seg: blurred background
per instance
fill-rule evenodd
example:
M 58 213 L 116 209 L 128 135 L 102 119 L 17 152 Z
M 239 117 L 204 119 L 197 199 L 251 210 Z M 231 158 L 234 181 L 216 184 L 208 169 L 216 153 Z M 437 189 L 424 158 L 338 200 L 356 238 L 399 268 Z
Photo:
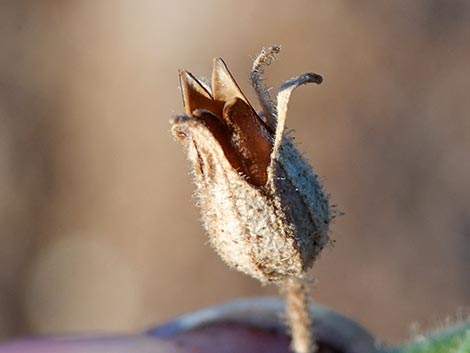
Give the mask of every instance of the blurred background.
M 274 287 L 262 287 L 255 281 L 226 267 L 208 245 L 192 195 L 193 187 L 182 147 L 170 137 L 168 118 L 183 111 L 176 69 L 185 67 L 197 75 L 209 76 L 213 57 L 222 56 L 254 105 L 258 104 L 248 84 L 248 73 L 253 56 L 264 46 L 282 44 L 281 60 L 267 70 L 267 84 L 276 87 L 285 79 L 307 71 L 319 72 L 326 79 L 322 86 L 306 86 L 296 91 L 291 102 L 288 121 L 302 150 L 324 180 L 333 201 L 345 215 L 337 219 L 331 231 L 336 245 L 325 250 L 312 273 L 315 300 L 353 317 L 388 343 L 408 338 L 413 322 L 423 330 L 438 326 L 448 317 L 456 317 L 470 306 L 470 25 L 470 2 L 434 0 L 398 1 L 214 1 L 165 1 L 17 0 L 0 2 L 0 340 L 21 336 L 78 332 L 118 332 L 140 330 L 184 312 L 239 297 L 277 293 Z

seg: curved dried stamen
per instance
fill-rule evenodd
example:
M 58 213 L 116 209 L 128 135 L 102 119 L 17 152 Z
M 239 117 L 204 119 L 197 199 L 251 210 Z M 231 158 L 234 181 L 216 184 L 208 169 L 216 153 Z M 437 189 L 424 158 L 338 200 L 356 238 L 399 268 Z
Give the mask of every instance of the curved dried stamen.
M 257 94 L 259 101 L 266 116 L 266 121 L 269 127 L 274 130 L 276 125 L 276 114 L 275 107 L 270 96 L 268 87 L 264 86 L 262 76 L 264 73 L 264 67 L 270 65 L 273 61 L 277 59 L 281 48 L 280 46 L 271 46 L 273 47 L 263 48 L 254 61 L 252 67 L 250 74 L 250 80 Z
M 302 75 L 292 78 L 281 85 L 277 97 L 277 123 L 275 133 L 275 138 L 273 150 L 272 155 L 272 161 L 276 160 L 279 154 L 279 150 L 282 140 L 285 127 L 285 123 L 287 112 L 288 105 L 290 97 L 292 93 L 296 88 L 300 86 L 308 83 L 312 83 L 321 84 L 323 80 L 322 76 L 314 73 L 306 73 Z

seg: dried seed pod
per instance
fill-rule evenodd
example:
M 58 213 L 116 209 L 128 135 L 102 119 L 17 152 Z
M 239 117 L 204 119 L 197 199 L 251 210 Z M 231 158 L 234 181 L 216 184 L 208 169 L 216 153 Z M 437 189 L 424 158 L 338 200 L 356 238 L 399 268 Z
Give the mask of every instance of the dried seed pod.
M 252 107 L 233 78 L 222 59 L 214 59 L 211 89 L 185 70 L 180 71 L 180 79 L 186 114 L 172 119 L 172 131 L 176 139 L 182 141 L 187 148 L 188 158 L 192 162 L 197 196 L 204 224 L 211 243 L 222 259 L 231 266 L 264 282 L 280 282 L 293 277 L 301 279 L 328 241 L 328 229 L 331 218 L 329 203 L 317 176 L 294 145 L 291 138 L 285 134 L 285 121 L 288 101 L 291 93 L 299 85 L 312 82 L 319 84 L 322 80 L 321 75 L 307 74 L 291 79 L 281 86 L 277 100 L 277 108 L 273 107 L 268 92 L 261 83 L 262 66 L 270 63 L 280 50 L 277 46 L 263 51 L 254 63 L 251 78 L 262 105 L 266 119 L 262 120 Z

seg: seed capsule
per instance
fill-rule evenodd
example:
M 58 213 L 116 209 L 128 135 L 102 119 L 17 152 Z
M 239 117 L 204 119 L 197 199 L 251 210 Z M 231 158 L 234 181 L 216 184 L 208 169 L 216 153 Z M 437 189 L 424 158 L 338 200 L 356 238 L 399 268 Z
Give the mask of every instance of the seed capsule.
M 277 100 L 277 109 L 273 107 L 267 91 L 261 83 L 262 65 L 268 65 L 280 49 L 275 47 L 263 51 L 255 61 L 251 78 L 262 104 L 264 120 L 260 118 L 241 91 L 222 59 L 214 59 L 211 88 L 185 70 L 180 71 L 180 80 L 186 115 L 172 118 L 172 134 L 187 147 L 188 159 L 192 162 L 198 202 L 201 209 L 203 222 L 212 245 L 227 264 L 264 282 L 279 282 L 291 277 L 302 277 L 328 241 L 328 229 L 331 218 L 331 212 L 328 200 L 316 175 L 284 131 L 287 105 L 291 92 L 299 85 L 312 82 L 321 83 L 321 75 L 307 74 L 291 79 L 281 86 Z

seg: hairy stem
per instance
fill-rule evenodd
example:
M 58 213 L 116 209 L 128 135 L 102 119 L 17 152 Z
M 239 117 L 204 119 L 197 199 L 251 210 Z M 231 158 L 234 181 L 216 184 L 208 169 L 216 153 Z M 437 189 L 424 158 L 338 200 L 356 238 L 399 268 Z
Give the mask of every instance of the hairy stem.
M 272 63 L 276 58 L 277 60 L 280 50 L 280 46 L 271 46 L 273 47 L 263 48 L 262 50 L 257 56 L 254 61 L 250 75 L 251 82 L 258 96 L 259 101 L 266 116 L 268 125 L 274 130 L 276 126 L 276 117 L 277 115 L 269 93 L 269 89 L 264 85 L 262 76 L 264 73 L 264 68 Z
M 296 353 L 312 353 L 316 351 L 316 346 L 313 339 L 312 330 L 312 319 L 308 304 L 308 291 L 307 284 L 303 278 L 289 278 L 281 284 L 281 290 L 286 299 L 286 318 L 291 334 L 291 348 Z

